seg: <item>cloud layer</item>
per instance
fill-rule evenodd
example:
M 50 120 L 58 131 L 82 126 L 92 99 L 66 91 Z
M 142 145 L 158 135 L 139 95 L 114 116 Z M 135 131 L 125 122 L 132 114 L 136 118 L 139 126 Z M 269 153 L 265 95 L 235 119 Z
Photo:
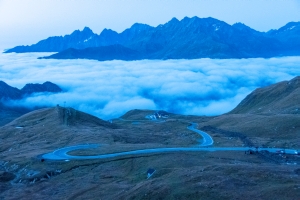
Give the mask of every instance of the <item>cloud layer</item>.
M 88 60 L 40 60 L 36 57 L 50 55 L 43 53 L 13 54 L 0 54 L 0 79 L 12 86 L 21 88 L 27 83 L 42 83 L 48 80 L 61 86 L 66 92 L 58 94 L 39 94 L 18 102 L 9 102 L 13 104 L 24 105 L 28 107 L 37 106 L 54 106 L 66 102 L 66 105 L 97 116 L 104 119 L 108 119 L 118 117 L 132 109 L 160 109 L 175 113 L 198 115 L 217 115 L 230 111 L 248 94 L 256 88 L 266 86 L 284 80 L 288 80 L 300 74 L 300 57 L 289 57 L 265 59 L 230 59 L 226 60 L 212 59 L 178 60 L 170 60 L 162 61 L 158 60 L 124 61 L 109 61 L 103 62 Z

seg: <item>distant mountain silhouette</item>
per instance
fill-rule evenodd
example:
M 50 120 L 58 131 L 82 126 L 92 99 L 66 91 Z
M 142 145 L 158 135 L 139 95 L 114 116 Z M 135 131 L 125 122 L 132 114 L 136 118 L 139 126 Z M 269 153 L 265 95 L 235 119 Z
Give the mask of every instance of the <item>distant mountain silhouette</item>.
M 53 83 L 49 82 L 48 81 L 42 84 L 31 84 L 33 83 L 27 84 L 20 90 L 17 88 L 12 87 L 2 81 L 0 81 L 0 100 L 2 100 L 13 99 L 11 100 L 21 99 L 25 96 L 29 95 L 33 93 L 47 92 L 56 93 L 61 92 L 62 90 L 60 87 Z
M 55 84 L 52 83 L 48 81 L 42 84 L 34 84 L 30 83 L 25 85 L 21 90 L 22 93 L 26 95 L 34 93 L 46 92 L 57 93 L 61 92 L 63 90 L 60 87 Z
M 3 99 L 18 99 L 22 98 L 22 92 L 18 89 L 14 87 L 9 86 L 9 85 L 2 81 L 0 81 L 0 100 Z
M 70 48 L 59 53 L 46 57 L 44 58 L 65 59 L 94 59 L 102 61 L 108 60 L 112 60 L 116 59 L 121 60 L 136 60 L 142 58 L 141 54 L 138 52 L 134 50 L 125 47 L 121 45 L 109 45 L 111 46 L 93 47 L 92 47 L 84 49 L 78 49 Z
M 95 45 L 95 44 L 90 41 L 93 37 L 97 37 L 97 35 L 93 33 L 91 29 L 90 29 L 86 27 L 81 31 L 77 30 L 72 33 L 71 35 L 67 35 L 63 37 L 61 36 L 50 37 L 44 40 L 42 40 L 36 44 L 29 46 L 18 46 L 14 48 L 7 50 L 6 53 L 14 52 L 18 53 L 31 52 L 56 52 L 64 50 L 70 48 L 84 48 L 89 47 Z
M 281 82 L 265 87 L 257 89 L 251 93 L 243 100 L 241 102 L 237 107 L 230 112 L 230 114 L 262 113 L 279 114 L 300 114 L 300 76 L 298 76 L 289 81 L 285 81 Z
M 244 58 L 284 56 L 289 56 L 300 55 L 300 22 L 291 22 L 277 30 L 271 30 L 267 32 L 259 32 L 241 23 L 230 25 L 222 21 L 212 18 L 186 17 L 180 21 L 174 18 L 165 24 L 154 27 L 144 24 L 137 23 L 120 33 L 114 31 L 109 29 L 105 29 L 98 35 L 92 32 L 92 30 L 86 27 L 81 31 L 77 30 L 69 35 L 49 38 L 30 46 L 18 46 L 6 51 L 6 53 L 13 52 L 21 53 L 24 52 L 61 52 L 47 58 L 71 59 L 80 58 L 103 60 L 109 60 L 116 59 L 127 60 L 150 59 L 183 59 L 208 58 Z
M 27 84 L 20 90 L 17 88 L 9 86 L 9 85 L 2 81 L 0 81 L 0 126 L 2 126 L 6 124 L 14 119 L 35 109 L 40 108 L 33 105 L 33 108 L 28 108 L 21 105 L 6 103 L 10 100 L 20 100 L 31 94 L 36 93 L 44 92 L 57 93 L 63 91 L 60 87 L 53 83 L 49 82 L 48 81 L 42 84 Z

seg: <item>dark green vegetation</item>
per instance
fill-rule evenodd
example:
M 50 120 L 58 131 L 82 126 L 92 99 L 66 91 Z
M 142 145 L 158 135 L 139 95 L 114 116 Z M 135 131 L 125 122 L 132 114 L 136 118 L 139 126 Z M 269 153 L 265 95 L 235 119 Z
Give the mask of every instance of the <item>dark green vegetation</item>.
M 54 162 L 40 159 L 39 155 L 50 152 L 61 147 L 90 143 L 97 143 L 102 145 L 97 149 L 71 151 L 71 155 L 93 155 L 139 149 L 167 147 L 195 147 L 201 137 L 197 134 L 186 129 L 190 122 L 198 122 L 198 127 L 211 135 L 215 141 L 214 146 L 230 147 L 243 146 L 264 146 L 300 149 L 300 113 L 282 112 L 300 104 L 299 98 L 294 98 L 291 102 L 289 96 L 299 97 L 299 86 L 281 90 L 283 84 L 298 84 L 299 76 L 288 82 L 283 82 L 257 90 L 248 96 L 235 110 L 227 114 L 215 117 L 185 116 L 167 113 L 168 118 L 156 120 L 149 120 L 144 117 L 155 112 L 150 110 L 132 110 L 110 123 L 71 108 L 56 107 L 43 109 L 34 111 L 20 117 L 0 128 L 0 199 L 102 199 L 279 199 L 297 199 L 300 195 L 300 155 L 273 154 L 266 152 L 254 152 L 248 155 L 243 152 L 217 152 L 175 153 L 127 156 L 116 159 Z M 281 98 L 283 104 L 277 106 L 273 112 L 254 112 L 259 99 L 264 102 L 261 106 L 275 105 L 276 97 L 281 95 L 288 98 Z M 264 100 L 266 94 L 270 98 L 273 91 L 279 91 L 272 102 Z M 147 180 L 147 171 L 150 167 L 157 171 Z M 248 108 L 238 110 L 244 106 Z M 259 91 L 259 95 L 253 95 Z M 251 104 L 254 109 L 250 110 Z
M 289 56 L 300 55 L 300 41 L 299 37 L 300 31 L 300 27 L 299 22 L 291 22 L 277 30 L 271 30 L 267 32 L 259 32 L 241 23 L 230 25 L 222 21 L 212 18 L 186 17 L 180 21 L 174 18 L 165 24 L 154 27 L 144 24 L 136 24 L 120 33 L 105 28 L 99 35 L 94 33 L 87 27 L 82 31 L 76 30 L 72 34 L 64 36 L 50 37 L 30 46 L 20 46 L 7 50 L 6 53 L 15 52 L 19 53 L 28 52 L 61 52 L 44 58 L 66 59 L 83 58 L 89 59 L 104 60 L 120 59 L 125 60 L 154 59 L 184 59 L 207 58 L 247 58 L 283 56 Z

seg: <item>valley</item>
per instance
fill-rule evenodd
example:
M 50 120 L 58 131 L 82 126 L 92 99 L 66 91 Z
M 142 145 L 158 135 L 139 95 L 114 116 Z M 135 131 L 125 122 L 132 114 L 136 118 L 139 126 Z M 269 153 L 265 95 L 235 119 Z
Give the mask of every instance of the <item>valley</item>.
M 0 177 L 1 191 L 0 196 L 6 199 L 13 199 L 24 197 L 39 199 L 50 197 L 54 199 L 78 199 L 99 197 L 104 198 L 147 199 L 158 198 L 171 199 L 178 198 L 203 199 L 220 198 L 225 199 L 240 198 L 242 194 L 247 195 L 247 199 L 257 198 L 290 199 L 300 195 L 299 168 L 300 159 L 299 155 L 293 154 L 288 149 L 299 150 L 300 115 L 293 113 L 252 113 L 232 113 L 236 109 L 224 115 L 213 117 L 182 115 L 163 112 L 163 116 L 152 110 L 131 110 L 119 118 L 105 121 L 85 113 L 69 108 L 57 106 L 38 110 L 26 114 L 0 128 L 1 144 L 0 150 L 1 160 L 0 167 L 1 173 Z M 177 149 L 206 149 L 198 152 L 190 151 L 127 154 L 114 157 L 107 156 L 100 159 L 76 159 L 83 156 L 93 156 L 151 149 Z M 53 160 L 42 156 L 59 148 L 91 144 L 99 144 L 98 148 L 78 149 L 67 152 L 72 157 Z M 204 141 L 200 134 L 188 129 L 192 121 L 197 128 L 206 132 L 213 138 L 214 143 L 207 147 L 198 147 Z M 241 148 L 241 151 L 208 151 L 209 147 L 214 149 Z M 148 180 L 146 172 L 150 167 L 157 171 Z M 271 85 L 263 90 L 268 92 L 275 85 Z M 253 102 L 248 100 L 246 104 L 242 101 L 237 107 Z M 299 87 L 289 92 L 296 95 Z M 296 102 L 284 108 L 300 105 Z M 298 85 L 299 76 L 292 80 Z M 274 151 L 264 151 L 269 147 L 274 148 Z M 252 97 L 253 93 L 244 99 Z
M 259 0 L 197 0 L 161 1 L 145 0 L 75 1 L 1 0 L 0 5 L 0 51 L 0 200 L 169 200 L 300 200 L 300 0 L 263 1 Z

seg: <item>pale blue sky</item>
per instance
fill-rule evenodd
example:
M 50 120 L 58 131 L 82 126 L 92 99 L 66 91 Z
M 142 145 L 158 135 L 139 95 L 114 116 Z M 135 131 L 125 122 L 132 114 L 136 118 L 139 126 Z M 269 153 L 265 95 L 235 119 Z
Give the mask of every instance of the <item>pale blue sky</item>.
M 109 28 L 120 32 L 129 27 L 135 22 L 144 23 L 154 26 L 165 23 L 173 17 L 180 19 L 186 16 L 213 17 L 231 24 L 238 22 L 242 22 L 256 30 L 265 31 L 278 28 L 290 21 L 300 21 L 300 0 L 171 0 L 68 0 L 0 0 L 0 49 L 10 48 L 17 45 L 28 45 L 37 42 L 50 36 L 68 34 L 77 29 L 82 29 L 86 26 L 90 27 L 93 31 L 99 34 L 104 28 Z

